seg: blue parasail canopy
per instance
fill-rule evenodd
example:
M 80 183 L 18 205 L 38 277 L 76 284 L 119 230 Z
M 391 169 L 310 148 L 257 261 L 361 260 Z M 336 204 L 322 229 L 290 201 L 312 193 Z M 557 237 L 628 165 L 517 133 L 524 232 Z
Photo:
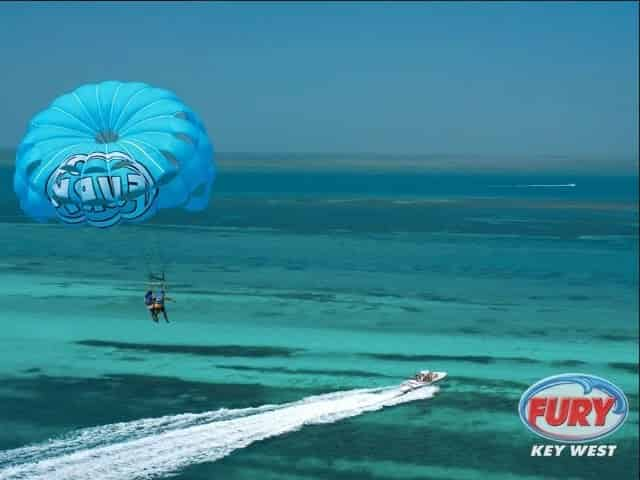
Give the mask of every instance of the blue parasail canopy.
M 102 228 L 111 227 L 121 222 L 134 223 L 148 221 L 159 209 L 182 208 L 192 211 L 203 210 L 208 204 L 215 175 L 213 147 L 200 118 L 172 92 L 142 83 L 106 81 L 98 84 L 88 84 L 55 99 L 48 108 L 34 116 L 17 150 L 14 189 L 24 213 L 38 221 L 59 220 L 67 224 L 86 224 Z

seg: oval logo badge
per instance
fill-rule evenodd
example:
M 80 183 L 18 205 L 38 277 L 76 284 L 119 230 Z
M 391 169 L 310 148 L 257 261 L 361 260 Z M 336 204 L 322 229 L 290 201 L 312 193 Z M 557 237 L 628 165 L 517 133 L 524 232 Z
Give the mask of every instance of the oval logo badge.
M 519 403 L 519 415 L 522 421 L 533 433 L 550 440 L 572 443 L 593 441 L 609 435 L 621 427 L 628 414 L 628 401 L 622 390 L 612 383 L 602 378 L 586 374 L 564 374 L 545 378 L 528 388 L 523 394 Z

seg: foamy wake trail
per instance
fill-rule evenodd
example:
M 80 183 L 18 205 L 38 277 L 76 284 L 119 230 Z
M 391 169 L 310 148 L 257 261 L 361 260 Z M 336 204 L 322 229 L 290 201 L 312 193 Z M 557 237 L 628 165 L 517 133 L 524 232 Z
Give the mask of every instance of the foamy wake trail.
M 33 480 L 133 480 L 150 479 L 173 473 L 192 464 L 215 461 L 254 442 L 293 431 L 310 424 L 331 423 L 367 412 L 412 401 L 430 398 L 438 391 L 438 387 L 430 386 L 403 394 L 399 387 L 351 390 L 309 397 L 292 403 L 234 410 L 224 409 L 197 414 L 185 414 L 119 423 L 80 430 L 63 437 L 41 444 L 0 452 L 0 480 L 28 479 Z

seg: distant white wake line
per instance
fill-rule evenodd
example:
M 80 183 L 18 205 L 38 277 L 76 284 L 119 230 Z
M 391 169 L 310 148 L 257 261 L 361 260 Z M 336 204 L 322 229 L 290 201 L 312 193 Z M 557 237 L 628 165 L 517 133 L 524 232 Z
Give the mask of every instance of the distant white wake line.
M 578 186 L 574 183 L 568 183 L 566 184 L 527 184 L 505 185 L 490 185 L 490 187 L 511 188 L 573 188 Z
M 516 187 L 523 188 L 554 188 L 558 187 L 562 188 L 567 187 L 574 187 L 578 186 L 574 183 L 569 183 L 567 184 L 534 184 L 520 185 L 516 185 Z
M 126 422 L 79 430 L 67 436 L 41 444 L 0 452 L 0 480 L 136 480 L 157 478 L 196 463 L 215 461 L 254 442 L 287 433 L 311 424 L 331 423 L 367 412 L 412 401 L 430 398 L 438 391 L 438 387 L 430 386 L 403 394 L 398 387 L 353 390 L 308 397 L 300 401 L 281 405 L 268 405 L 256 408 L 229 410 L 225 409 L 197 414 L 186 414 Z

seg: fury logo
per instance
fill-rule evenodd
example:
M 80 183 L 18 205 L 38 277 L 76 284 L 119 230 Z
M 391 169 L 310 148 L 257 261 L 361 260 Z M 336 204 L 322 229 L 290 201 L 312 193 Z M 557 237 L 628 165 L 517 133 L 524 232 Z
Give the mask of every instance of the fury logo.
M 565 374 L 546 378 L 536 383 L 524 392 L 519 403 L 519 416 L 530 431 L 544 438 L 562 442 L 585 442 L 602 438 L 612 433 L 622 426 L 628 414 L 628 401 L 622 390 L 607 380 L 592 375 L 580 374 Z
M 593 425 L 598 426 L 604 426 L 606 417 L 614 405 L 615 399 L 611 397 L 606 398 L 585 398 L 535 397 L 530 400 L 529 406 L 528 421 L 531 426 L 537 426 L 537 420 L 542 416 L 548 425 L 556 427 L 565 424 L 568 426 L 587 426 L 591 425 L 589 418 L 592 411 L 596 414 L 593 420 Z

